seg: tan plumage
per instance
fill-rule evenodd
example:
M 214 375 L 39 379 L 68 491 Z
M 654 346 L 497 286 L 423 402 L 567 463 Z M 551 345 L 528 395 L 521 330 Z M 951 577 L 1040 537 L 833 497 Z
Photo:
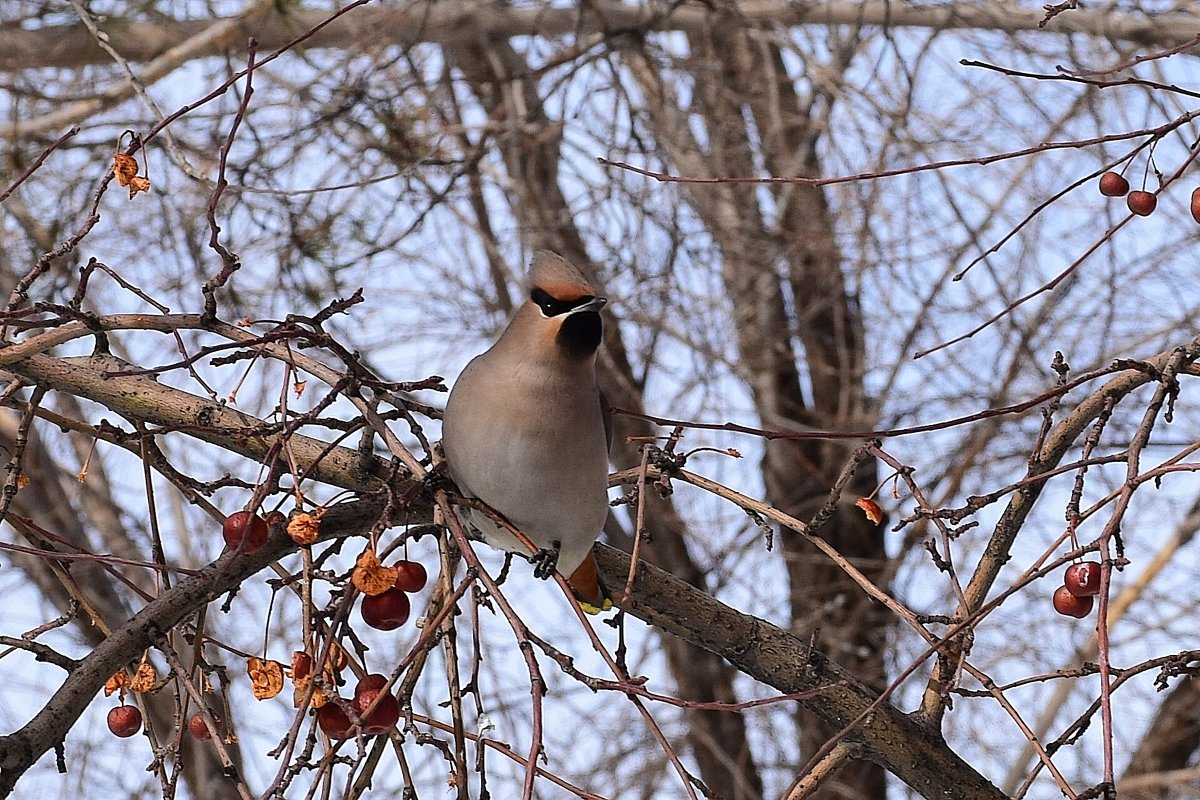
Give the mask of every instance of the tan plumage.
M 502 514 L 544 551 L 557 553 L 557 570 L 568 578 L 580 601 L 597 608 L 606 601 L 590 551 L 608 515 L 607 491 L 609 423 L 596 379 L 595 362 L 601 327 L 598 311 L 605 301 L 578 270 L 559 255 L 539 251 L 530 268 L 531 293 L 494 346 L 470 362 L 451 390 L 443 422 L 443 445 L 450 474 L 465 494 L 476 497 Z M 471 521 L 487 542 L 495 547 L 529 556 L 527 547 L 480 512 L 472 512 Z

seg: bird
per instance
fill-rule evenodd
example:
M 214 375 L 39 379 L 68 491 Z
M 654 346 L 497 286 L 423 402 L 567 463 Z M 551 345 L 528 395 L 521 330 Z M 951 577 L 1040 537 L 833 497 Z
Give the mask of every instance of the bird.
M 527 546 L 477 508 L 470 512 L 470 521 L 487 544 L 529 558 L 537 578 L 549 578 L 556 570 L 564 576 L 584 610 L 595 615 L 613 605 L 600 578 L 592 550 L 609 514 L 607 491 L 612 428 L 610 411 L 597 381 L 596 362 L 603 331 L 600 311 L 608 302 L 575 266 L 558 254 L 539 250 L 532 259 L 528 275 L 528 295 L 493 346 L 470 361 L 453 386 L 442 419 L 442 444 L 448 474 L 465 496 L 478 499 L 505 518 L 529 538 L 539 551 L 530 555 Z

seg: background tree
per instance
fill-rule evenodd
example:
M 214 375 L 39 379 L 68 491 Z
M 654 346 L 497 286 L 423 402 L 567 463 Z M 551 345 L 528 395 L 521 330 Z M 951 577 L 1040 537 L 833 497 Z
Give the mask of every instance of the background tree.
M 0 28 L 6 163 L 0 185 L 6 387 L 5 590 L 0 788 L 202 798 L 454 791 L 458 796 L 785 797 L 1184 797 L 1194 790 L 1194 555 L 1197 491 L 1189 381 L 1200 353 L 1190 252 L 1200 214 L 1187 173 L 1196 154 L 1196 13 L 1149 1 L 1102 9 L 1010 3 L 595 3 L 559 5 L 456 2 L 128 4 L 12 0 Z M 465 544 L 449 492 L 423 478 L 433 464 L 441 383 L 498 332 L 521 297 L 523 267 L 536 247 L 558 251 L 592 275 L 612 301 L 600 372 L 618 421 L 613 483 L 623 489 L 601 560 L 621 611 L 611 627 L 584 624 L 558 589 Z M 398 733 L 330 744 L 305 710 L 313 693 L 351 695 L 366 672 L 385 674 L 403 709 Z M 420 625 L 379 633 L 362 619 L 362 548 L 426 566 L 431 584 L 412 595 Z M 143 709 L 149 741 L 112 738 L 98 689 L 123 666 L 134 673 L 144 657 L 161 677 L 125 698 Z M 1055 615 L 1050 599 L 1069 561 L 1101 563 L 1098 600 L 1086 620 Z M 288 512 L 261 551 L 222 554 L 221 518 L 240 509 Z M 294 650 L 315 662 L 292 673 L 298 703 L 250 700 L 249 659 L 291 663 Z M 1109 169 L 1158 200 L 1145 220 L 1096 188 Z M 217 734 L 205 741 L 180 733 L 202 704 Z M 291 538 L 306 521 L 319 525 L 319 540 L 303 547 Z M 350 661 L 338 674 L 320 666 L 341 647 Z M 887 512 L 875 521 L 855 502 L 868 496 Z

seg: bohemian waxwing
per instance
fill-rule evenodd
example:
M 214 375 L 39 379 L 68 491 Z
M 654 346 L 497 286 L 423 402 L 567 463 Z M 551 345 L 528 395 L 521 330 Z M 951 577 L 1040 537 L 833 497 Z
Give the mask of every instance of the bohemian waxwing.
M 555 568 L 566 577 L 577 598 L 591 614 L 612 606 L 601 584 L 592 550 L 608 515 L 607 484 L 611 421 L 597 382 L 595 364 L 602 333 L 600 310 L 606 302 L 574 265 L 554 253 L 538 252 L 531 263 L 529 296 L 494 345 L 469 363 L 450 392 L 443 420 L 443 443 L 448 471 L 463 493 L 486 503 L 527 536 L 541 552 L 531 556 L 526 546 L 480 511 L 471 511 L 471 521 L 488 544 L 530 558 L 539 577 L 548 578 Z

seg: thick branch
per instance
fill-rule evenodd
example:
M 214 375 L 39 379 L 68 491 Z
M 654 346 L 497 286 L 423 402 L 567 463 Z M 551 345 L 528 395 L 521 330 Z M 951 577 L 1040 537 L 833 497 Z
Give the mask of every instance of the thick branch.
M 1196 709 L 1200 696 L 1200 681 L 1190 676 L 1184 676 L 1167 694 L 1154 720 L 1131 759 L 1122 781 L 1129 781 L 1138 777 L 1171 772 L 1187 767 L 1200 744 L 1200 723 L 1197 719 Z M 1134 793 L 1136 798 L 1166 798 L 1170 796 L 1170 783 L 1147 791 Z
M 678 6 L 665 15 L 657 4 L 631 5 L 611 1 L 587 3 L 587 13 L 568 7 L 505 8 L 466 2 L 417 3 L 362 9 L 329 26 L 306 42 L 306 47 L 343 48 L 387 44 L 409 46 L 424 42 L 447 44 L 490 37 L 583 35 L 632 29 L 700 32 L 711 23 L 710 9 L 698 3 Z M 783 0 L 738 3 L 736 12 L 749 26 L 850 25 L 943 29 L 975 29 L 1007 32 L 1036 31 L 1046 14 L 1041 8 L 1008 3 L 924 5 L 915 7 L 879 0 L 872 2 L 797 3 Z M 14 28 L 0 29 L 0 71 L 110 63 L 111 58 L 81 24 L 26 30 Z M 1172 47 L 1191 39 L 1200 25 L 1200 14 L 1190 13 L 1138 16 L 1095 10 L 1078 9 L 1054 17 L 1044 30 L 1057 33 L 1079 33 L 1155 47 Z M 182 41 L 188 41 L 224 20 L 165 21 L 157 19 L 137 22 L 109 21 L 102 26 L 111 47 L 132 63 L 157 58 Z M 281 46 L 328 17 L 326 11 L 298 10 L 287 4 L 279 4 L 264 18 L 244 21 L 190 53 L 194 56 L 213 55 L 233 46 L 240 48 L 253 35 L 264 52 Z
M 106 373 L 128 371 L 132 366 L 111 356 L 57 358 L 41 354 L 32 354 L 28 358 L 7 365 L 8 371 L 34 384 L 94 401 L 127 418 L 156 425 L 177 427 L 186 434 L 260 462 L 267 454 L 275 437 L 249 434 L 263 425 L 260 420 L 214 401 L 167 386 L 146 375 L 119 375 L 106 377 Z M 387 470 L 382 461 L 372 457 L 367 462 L 355 451 L 346 447 L 331 447 L 327 442 L 293 433 L 287 440 L 298 465 L 316 480 L 344 488 L 380 487 Z
M 787 694 L 824 688 L 818 696 L 800 702 L 835 729 L 840 729 L 866 711 L 878 696 L 849 673 L 793 635 L 765 621 L 737 611 L 663 571 L 643 562 L 638 565 L 632 598 L 622 599 L 620 608 L 651 625 L 725 658 L 746 674 Z M 937 731 L 884 702 L 848 738 L 863 745 L 862 756 L 876 761 L 925 797 L 998 800 L 1006 796 L 950 749 Z M 621 586 L 629 572 L 629 555 L 601 545 L 597 549 L 598 561 L 608 585 Z

